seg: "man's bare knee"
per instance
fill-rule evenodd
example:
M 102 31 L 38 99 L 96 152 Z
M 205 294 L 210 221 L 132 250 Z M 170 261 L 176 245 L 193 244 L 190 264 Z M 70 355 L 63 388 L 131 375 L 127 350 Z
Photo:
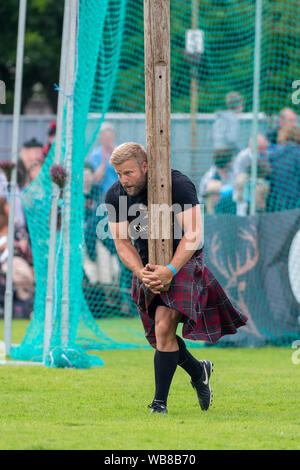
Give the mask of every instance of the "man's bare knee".
M 156 308 L 155 323 L 155 332 L 157 343 L 157 348 L 162 350 L 167 349 L 177 349 L 176 334 L 177 325 L 180 318 L 180 314 L 175 310 L 166 307 L 160 306 Z

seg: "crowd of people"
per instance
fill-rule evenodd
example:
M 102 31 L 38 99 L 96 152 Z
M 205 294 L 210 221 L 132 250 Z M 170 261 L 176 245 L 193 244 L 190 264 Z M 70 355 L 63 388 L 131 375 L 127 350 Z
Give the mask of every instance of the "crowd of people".
M 55 136 L 56 125 L 55 122 L 51 122 L 49 128 L 48 135 L 48 139 L 45 145 L 34 138 L 24 142 L 20 152 L 16 167 L 17 175 L 17 183 L 15 191 L 14 244 L 13 242 L 14 249 L 12 262 L 13 306 L 13 318 L 30 318 L 32 314 L 33 308 L 35 288 L 35 280 L 33 264 L 32 249 L 21 196 L 23 191 L 38 175 L 47 156 Z M 6 285 L 6 278 L 8 266 L 8 243 L 10 200 L 10 185 L 5 171 L 0 170 L 0 319 L 4 314 L 4 304 Z
M 250 214 L 251 196 L 251 175 L 254 150 L 254 143 L 251 137 L 246 148 L 241 148 L 240 144 L 242 132 L 239 118 L 239 114 L 243 111 L 243 98 L 239 93 L 231 92 L 226 97 L 227 110 L 217 113 L 212 132 L 213 142 L 213 163 L 203 176 L 200 182 L 198 195 L 200 202 L 204 203 L 204 209 L 206 214 L 228 213 L 245 216 Z M 297 121 L 297 114 L 291 108 L 283 108 L 280 113 L 278 127 L 265 134 L 258 134 L 255 144 L 257 151 L 257 173 L 255 191 L 255 202 L 256 212 L 269 212 L 295 208 L 300 206 L 300 128 Z
M 227 213 L 245 216 L 250 213 L 251 183 L 251 167 L 253 159 L 253 141 L 251 137 L 246 148 L 241 147 L 240 114 L 243 110 L 243 98 L 239 93 L 231 92 L 226 97 L 227 110 L 217 112 L 212 130 L 213 144 L 213 163 L 203 176 L 198 189 L 199 202 L 204 203 L 205 214 Z M 284 108 L 280 113 L 278 127 L 267 133 L 258 135 L 256 144 L 258 153 L 256 187 L 256 212 L 276 211 L 300 207 L 300 128 L 297 121 L 297 115 L 292 109 Z M 104 202 L 106 191 L 118 179 L 114 169 L 109 160 L 116 145 L 116 134 L 113 126 L 105 121 L 100 130 L 97 144 L 86 158 L 83 176 L 83 190 L 85 206 L 85 219 L 84 232 L 86 251 L 84 262 L 84 269 L 88 279 L 93 284 L 100 282 L 108 285 L 121 276 L 120 267 L 115 258 L 115 252 L 112 240 L 108 239 L 100 241 L 96 233 L 99 220 L 96 213 L 98 205 Z M 15 218 L 13 272 L 14 317 L 29 318 L 32 312 L 35 284 L 31 245 L 28 230 L 20 196 L 22 192 L 38 175 L 50 149 L 56 134 L 56 123 L 51 121 L 48 132 L 46 144 L 33 139 L 25 142 L 21 149 L 17 167 L 17 182 L 15 204 Z M 3 316 L 8 253 L 9 186 L 4 173 L 0 169 L 0 316 Z M 109 271 L 99 269 L 99 256 L 103 260 L 113 268 Z

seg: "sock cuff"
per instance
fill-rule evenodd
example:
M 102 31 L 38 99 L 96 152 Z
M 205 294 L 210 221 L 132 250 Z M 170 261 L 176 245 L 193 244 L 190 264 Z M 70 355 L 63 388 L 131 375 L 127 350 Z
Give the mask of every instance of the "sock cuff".
M 178 343 L 179 348 L 180 350 L 184 350 L 186 349 L 186 345 L 183 339 L 177 335 L 176 334 L 176 339 Z
M 179 349 L 175 351 L 161 351 L 157 349 L 156 348 L 156 353 L 163 355 L 166 355 L 164 356 L 169 355 L 177 354 L 179 353 Z

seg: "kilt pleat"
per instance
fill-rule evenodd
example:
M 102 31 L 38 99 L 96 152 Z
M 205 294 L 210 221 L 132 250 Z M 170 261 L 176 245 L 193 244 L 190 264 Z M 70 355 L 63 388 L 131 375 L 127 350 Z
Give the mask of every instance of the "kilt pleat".
M 213 344 L 217 342 L 222 336 L 236 333 L 238 328 L 245 325 L 248 318 L 233 306 L 220 284 L 211 272 L 203 262 L 203 251 L 197 256 L 193 256 L 173 278 L 168 292 L 159 293 L 161 299 L 166 306 L 182 313 L 183 326 L 181 335 L 188 340 L 203 340 Z M 157 295 L 153 293 L 133 274 L 131 296 L 136 305 L 144 327 L 146 337 L 151 345 L 156 344 L 155 331 L 155 322 L 151 305 Z

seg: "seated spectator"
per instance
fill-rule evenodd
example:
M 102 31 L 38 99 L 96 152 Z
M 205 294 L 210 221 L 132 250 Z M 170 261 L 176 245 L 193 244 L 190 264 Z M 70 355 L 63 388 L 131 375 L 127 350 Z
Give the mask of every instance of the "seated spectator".
M 270 191 L 270 184 L 269 180 L 270 176 L 270 167 L 269 163 L 262 159 L 258 161 L 257 167 L 256 190 L 255 195 L 256 199 L 255 202 L 256 212 L 265 212 L 267 208 L 267 201 Z M 251 193 L 251 163 L 249 163 L 245 173 L 242 173 L 237 176 L 237 180 L 239 184 L 235 191 L 235 199 L 237 203 L 237 215 L 250 215 Z
M 84 168 L 83 181 L 83 190 L 85 201 L 85 221 L 91 217 L 96 215 L 96 211 L 99 204 L 104 201 L 104 194 L 101 185 L 94 183 L 94 173 L 93 168 L 91 164 L 86 163 Z
M 234 200 L 233 186 L 231 185 L 223 185 L 221 189 L 220 190 L 220 195 L 215 205 L 215 212 L 216 214 L 220 213 L 225 214 L 236 214 L 237 212 L 237 204 Z
M 270 178 L 270 194 L 267 203 L 267 207 L 268 211 L 278 211 L 300 207 L 300 128 L 293 125 L 279 130 L 278 139 L 279 146 L 275 151 L 270 154 L 271 173 Z
M 205 213 L 208 214 L 214 214 L 215 212 L 215 206 L 218 201 L 220 197 L 220 191 L 222 187 L 222 182 L 219 180 L 215 179 L 211 179 L 211 180 L 207 182 L 205 193 L 203 195 L 203 199 L 205 207 Z
M 289 108 L 283 108 L 280 113 L 278 126 L 274 128 L 269 130 L 267 134 L 267 137 L 270 142 L 270 145 L 269 150 L 273 151 L 277 149 L 278 143 L 278 136 L 281 130 L 285 129 L 286 128 L 297 127 L 297 116 L 296 112 Z
M 38 160 L 31 164 L 31 165 L 28 170 L 27 180 L 27 184 L 29 184 L 37 177 L 41 170 L 43 163 L 42 161 Z
M 250 191 L 250 186 L 251 164 L 249 163 L 244 172 L 237 175 L 234 182 L 234 186 L 231 184 L 224 184 L 219 180 L 211 180 L 207 185 L 207 189 L 204 195 L 205 205 L 205 210 L 207 214 L 221 214 L 235 214 L 241 216 L 245 216 L 250 214 L 250 200 L 251 196 Z M 269 183 L 265 178 L 270 175 L 270 167 L 262 160 L 258 162 L 256 188 L 256 212 L 262 212 L 266 210 L 266 200 L 269 193 Z
M 105 194 L 111 185 L 118 180 L 114 167 L 110 164 L 109 159 L 115 147 L 115 134 L 114 127 L 108 123 L 104 123 L 101 128 L 99 136 L 99 140 L 100 146 L 96 147 L 92 152 L 89 158 L 89 163 L 93 166 L 94 172 L 93 179 L 94 183 L 100 183 L 103 190 Z
M 13 266 L 13 313 L 14 317 L 23 318 L 29 318 L 32 312 L 33 307 L 35 283 L 31 252 L 29 245 L 29 240 L 27 231 L 16 226 L 15 231 Z M 9 206 L 5 198 L 0 198 L 0 297 L 1 299 L 0 304 L 4 306 L 4 299 L 6 284 L 6 277 L 8 265 L 8 228 Z
M 248 147 L 240 152 L 233 161 L 234 181 L 234 193 L 233 198 L 237 205 L 237 215 L 247 215 L 250 211 L 250 179 L 253 154 L 252 149 L 252 138 L 250 138 Z M 257 180 L 256 193 L 257 201 L 256 208 L 257 212 L 265 210 L 266 199 L 269 189 L 267 182 L 270 176 L 270 166 L 268 158 L 269 152 L 268 153 L 269 142 L 264 135 L 260 134 L 257 137 L 258 154 L 257 169 Z
M 212 181 L 216 180 L 220 181 L 222 186 L 227 185 L 234 186 L 234 176 L 232 164 L 232 159 L 233 153 L 232 149 L 228 148 L 229 149 L 216 150 L 213 155 L 214 163 L 204 175 L 200 181 L 199 190 L 199 198 L 200 202 L 205 202 L 203 198 L 207 197 L 207 192 L 208 184 Z
M 226 95 L 226 104 L 227 110 L 220 111 L 216 112 L 216 118 L 212 129 L 214 150 L 222 150 L 225 148 L 231 148 L 235 156 L 240 149 L 240 132 L 239 115 L 243 110 L 244 103 L 242 95 L 236 92 L 231 92 Z
M 248 167 L 251 164 L 253 156 L 252 143 L 252 138 L 250 138 L 248 147 L 245 149 L 240 151 L 233 161 L 233 169 L 235 177 L 240 174 L 247 173 Z M 268 149 L 270 144 L 266 137 L 262 134 L 259 134 L 257 137 L 258 158 L 263 159 L 268 159 Z
M 49 152 L 56 135 L 56 125 L 55 121 L 52 121 L 49 126 L 48 133 L 48 137 L 47 142 L 43 147 L 43 151 L 44 157 L 45 159 Z
M 20 176 L 22 182 L 20 186 L 24 188 L 30 184 L 34 180 L 38 174 L 41 168 L 44 161 L 44 156 L 43 151 L 42 144 L 35 139 L 31 139 L 30 141 L 25 142 L 23 147 L 20 153 L 20 159 L 18 163 L 18 173 Z
M 43 162 L 44 160 L 43 149 L 43 145 L 34 138 L 30 140 L 25 142 L 22 149 L 21 148 L 20 156 L 21 160 L 22 160 L 27 171 L 31 166 L 33 164 L 37 161 L 39 161 Z
M 16 197 L 15 198 L 15 223 L 19 226 L 24 228 L 26 224 L 25 217 L 21 197 L 21 189 L 18 180 L 18 169 L 17 171 L 17 184 L 15 190 Z M 9 177 L 3 172 L 5 171 L 0 170 L 0 198 L 10 199 L 10 187 L 9 183 L 7 179 Z

